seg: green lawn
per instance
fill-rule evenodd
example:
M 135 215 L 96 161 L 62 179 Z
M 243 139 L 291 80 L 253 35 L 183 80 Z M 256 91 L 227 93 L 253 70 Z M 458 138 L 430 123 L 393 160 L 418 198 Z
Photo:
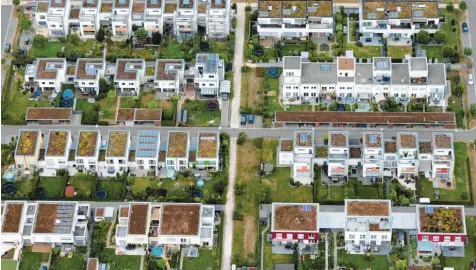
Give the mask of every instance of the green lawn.
M 28 52 L 28 56 L 32 58 L 41 58 L 39 57 L 48 58 L 55 58 L 57 57 L 57 53 L 61 51 L 62 47 L 62 46 L 59 42 L 55 41 L 46 41 L 45 43 L 36 41 L 40 40 L 36 35 L 32 42 L 32 47 Z
M 476 221 L 474 217 L 468 216 L 466 218 L 466 224 L 467 234 L 469 238 L 469 244 L 465 246 L 465 254 L 464 258 L 458 257 L 445 257 L 445 267 L 454 267 L 455 270 L 464 270 L 468 269 L 469 264 L 472 259 L 473 261 L 476 256 Z
M 272 251 L 272 245 L 268 243 L 266 243 L 264 249 L 264 268 L 267 269 L 274 269 L 275 265 L 278 264 L 293 264 L 293 259 L 294 255 L 292 254 L 273 254 Z
M 187 110 L 187 125 L 192 126 L 204 126 L 208 127 L 219 126 L 221 118 L 221 110 L 209 111 L 206 107 L 206 101 L 200 100 L 192 100 L 186 99 L 181 109 Z
M 73 257 L 69 258 L 67 256 L 63 257 L 57 256 L 52 260 L 52 264 L 50 268 L 52 270 L 82 270 L 86 268 L 86 259 L 84 255 L 76 254 L 78 253 L 73 253 Z
M 85 40 L 81 40 L 79 45 L 77 46 L 68 41 L 65 47 L 65 51 L 73 51 L 77 52 L 80 57 L 87 57 L 89 58 L 102 57 L 101 45 L 94 39 L 87 39 Z M 92 54 L 87 55 L 90 51 L 91 53 Z
M 147 187 L 152 187 L 157 188 L 158 186 L 158 179 L 154 179 L 153 177 L 134 177 L 133 183 L 132 184 L 131 189 L 133 193 L 142 193 L 146 192 Z
M 159 50 L 159 47 L 147 47 L 143 49 L 137 49 L 133 50 L 131 55 L 135 58 L 139 58 L 147 60 L 154 60 L 157 58 Z M 157 51 L 157 55 L 156 57 L 156 53 Z
M 32 250 L 29 248 L 25 248 L 22 253 L 19 268 L 21 270 L 38 270 L 43 262 L 47 263 L 49 255 L 48 253 L 35 253 L 28 250 Z
M 410 46 L 388 46 L 387 49 L 387 56 L 393 58 L 400 59 L 404 59 L 405 57 L 405 55 L 411 55 L 412 53 L 412 47 Z
M 290 186 L 291 169 L 282 167 L 278 168 L 276 167 L 272 175 L 270 176 L 263 176 L 263 183 L 267 184 L 271 187 L 272 193 L 272 200 L 275 202 L 312 202 L 313 199 L 312 194 L 312 186 L 302 186 L 296 187 Z
M 454 142 L 455 165 L 454 176 L 456 185 L 456 189 L 451 190 L 445 189 L 435 189 L 440 191 L 440 196 L 439 201 L 470 201 L 461 199 L 461 192 L 469 192 L 468 188 L 467 175 L 467 165 L 466 161 L 467 157 L 467 144 L 463 142 Z M 420 197 L 434 199 L 434 191 L 433 184 L 429 180 L 424 177 L 419 177 L 419 189 Z
M 199 252 L 199 257 L 195 258 L 185 257 L 183 260 L 183 269 L 186 270 L 202 270 L 217 269 L 219 268 L 219 264 L 220 258 L 218 258 L 215 251 L 207 249 L 200 249 Z
M 107 56 L 114 56 L 119 58 L 128 57 L 129 57 L 130 51 L 130 46 L 124 41 L 116 41 L 118 42 L 113 42 L 109 44 L 107 44 L 106 51 Z
M 358 30 L 358 22 L 352 21 L 350 21 L 349 31 L 348 35 L 350 35 L 349 38 L 351 42 L 355 42 L 356 41 L 355 36 L 356 35 L 352 35 L 353 32 L 357 30 Z
M 121 180 L 110 179 L 106 180 L 102 180 L 98 181 L 98 190 L 104 190 L 108 193 L 107 197 L 110 198 L 121 198 L 121 199 L 125 196 L 126 190 L 126 186 L 124 182 Z
M 76 100 L 76 105 L 75 110 L 81 110 L 82 112 L 81 124 L 90 124 L 90 125 L 96 122 L 97 122 L 99 116 L 97 111 L 95 109 L 95 104 L 93 103 L 89 103 L 87 99 L 83 99 L 81 98 Z
M 305 44 L 286 44 L 282 46 L 282 52 L 283 56 L 290 56 L 297 55 L 299 56 L 302 51 L 306 51 L 307 45 Z
M 426 55 L 428 59 L 434 58 L 437 59 L 441 60 L 443 57 L 442 46 L 428 46 L 424 45 L 423 44 L 422 49 L 426 50 Z
M 160 188 L 168 190 L 167 196 L 168 200 L 173 201 L 179 199 L 191 201 L 189 189 L 191 185 L 195 185 L 196 181 L 192 176 L 186 177 L 180 174 L 174 180 L 170 179 L 164 179 L 160 185 Z M 203 193 L 202 201 L 203 201 L 216 195 L 217 194 L 214 188 L 214 183 L 220 179 L 226 176 L 226 172 L 220 172 L 218 173 L 212 174 L 212 179 L 205 181 L 205 185 L 201 187 L 195 186 L 195 188 L 201 190 Z M 157 186 L 153 181 L 151 186 Z M 134 182 L 134 186 L 137 185 Z
M 458 128 L 465 128 L 464 117 L 464 111 L 462 103 L 462 98 L 458 96 L 452 95 L 448 98 L 448 104 L 447 111 L 450 112 L 454 112 L 456 117 L 456 124 Z M 451 91 L 452 91 L 456 88 L 460 81 L 460 73 L 455 71 L 452 71 L 447 73 L 447 77 L 451 82 Z M 466 83 L 463 80 L 462 84 Z
M 24 198 L 30 195 L 33 191 L 34 185 L 34 181 L 32 180 L 15 180 L 14 184 L 15 184 L 17 191 L 15 195 L 16 198 Z
M 377 186 L 369 185 L 364 185 L 359 181 L 357 181 L 355 187 L 355 193 L 357 197 L 357 198 L 364 199 L 379 199 L 378 192 L 378 188 Z
M 77 192 L 77 196 L 80 198 L 88 198 L 95 194 L 96 186 L 96 176 L 85 174 L 87 173 L 78 173 L 74 176 L 70 176 L 69 179 L 71 185 L 75 187 L 75 191 Z
M 28 107 L 50 107 L 50 101 L 42 98 L 38 101 L 30 101 L 29 98 L 30 95 L 27 90 L 23 93 L 18 90 L 20 86 L 23 81 L 24 75 L 24 71 L 23 69 L 16 72 L 18 76 L 16 78 L 12 78 L 12 85 L 11 90 L 6 93 L 4 97 L 6 99 L 2 103 L 2 120 L 3 124 L 23 125 L 24 123 L 26 112 Z
M 51 198 L 62 198 L 64 195 L 65 188 L 67 183 L 66 184 L 66 179 L 62 177 L 40 177 L 40 180 L 38 186 L 40 187 L 44 187 L 46 191 L 46 196 L 44 197 Z
M 442 30 L 446 33 L 447 37 L 444 45 L 453 47 L 457 45 L 457 37 L 458 29 L 455 34 L 451 30 L 452 26 L 451 25 L 451 20 L 456 17 L 455 16 L 454 12 L 449 12 L 445 9 L 439 9 L 439 12 L 440 16 L 446 16 L 446 20 L 444 24 L 443 22 Z M 422 49 L 426 50 L 426 55 L 428 59 L 433 58 L 435 58 L 441 60 L 443 57 L 443 46 L 429 46 L 423 45 Z M 458 23 L 457 26 L 459 28 Z
M 1 269 L 6 270 L 16 270 L 17 262 L 16 260 L 12 260 L 2 259 L 1 262 Z
M 365 46 L 359 47 L 355 44 L 346 44 L 347 48 L 347 50 L 353 50 L 354 52 L 354 56 L 357 58 L 367 58 L 378 57 L 382 56 L 382 46 Z M 345 42 L 348 42 L 345 38 Z
M 140 269 L 141 256 L 134 256 L 130 255 L 126 256 L 122 255 L 115 255 L 115 250 L 112 248 L 105 248 L 101 254 L 100 257 L 100 262 L 103 263 L 109 263 L 109 270 L 131 270 Z
M 115 118 L 116 120 L 116 114 L 117 100 L 115 99 L 111 99 L 105 98 L 98 101 L 100 109 L 100 113 L 99 118 L 100 121 L 107 121 L 110 123 L 116 123 Z
M 340 265 L 346 265 L 353 264 L 355 268 L 353 269 L 361 270 L 370 269 L 368 268 L 375 269 L 389 269 L 389 265 L 387 259 L 387 257 L 383 255 L 375 256 L 375 259 L 371 261 L 366 260 L 364 256 L 363 255 L 359 255 L 343 254 L 344 253 L 340 252 L 344 250 L 339 250 L 338 258 L 337 258 L 339 266 Z
M 312 110 L 312 105 L 288 105 L 288 107 L 287 111 L 302 112 L 311 112 Z
M 133 108 L 140 107 L 140 102 L 136 103 L 137 97 L 121 97 L 120 102 L 120 108 Z
M 162 45 L 162 49 L 160 53 L 160 58 L 169 59 L 182 59 L 184 56 L 184 52 L 182 52 L 181 48 L 181 44 L 179 43 L 174 39 L 170 39 L 165 46 L 165 44 Z

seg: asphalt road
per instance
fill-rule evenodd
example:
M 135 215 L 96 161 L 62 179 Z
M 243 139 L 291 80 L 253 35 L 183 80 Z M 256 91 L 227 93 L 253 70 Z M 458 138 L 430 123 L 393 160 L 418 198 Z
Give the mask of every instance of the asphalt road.
M 470 45 L 475 44 L 476 47 L 476 15 L 475 17 L 476 11 L 476 1 L 466 1 L 468 7 L 467 12 L 469 34 L 463 34 L 463 47 L 471 47 L 473 50 L 472 59 L 473 65 L 476 64 L 476 49 Z M 476 90 L 474 85 L 468 87 L 469 91 L 468 92 L 469 103 L 472 104 L 476 103 Z M 474 79 L 474 66 L 472 69 L 473 77 Z
M 13 6 L 11 5 L 2 5 L 1 8 L 1 36 L 2 50 L 5 43 L 7 43 L 7 32 L 9 37 L 12 36 L 12 37 L 8 39 L 10 43 L 11 42 L 11 38 L 13 38 L 15 28 L 11 32 L 13 33 L 8 33 L 10 29 L 11 29 L 11 15 L 13 11 Z

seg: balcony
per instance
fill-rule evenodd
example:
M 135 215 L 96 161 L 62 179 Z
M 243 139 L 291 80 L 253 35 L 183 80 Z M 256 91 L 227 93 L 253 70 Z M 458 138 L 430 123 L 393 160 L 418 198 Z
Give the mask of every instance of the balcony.
M 307 24 L 309 25 L 309 29 L 332 29 L 333 27 L 333 25 L 331 24 L 317 24 L 311 23 L 313 24 Z
M 285 28 L 299 28 L 304 29 L 306 28 L 306 24 L 285 24 Z

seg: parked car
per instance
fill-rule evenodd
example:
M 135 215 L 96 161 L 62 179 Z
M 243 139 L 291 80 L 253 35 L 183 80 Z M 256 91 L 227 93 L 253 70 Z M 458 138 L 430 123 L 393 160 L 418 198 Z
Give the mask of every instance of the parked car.
M 249 114 L 248 117 L 248 123 L 250 124 L 254 124 L 254 114 Z
M 468 24 L 465 22 L 463 22 L 462 25 L 462 32 L 464 33 L 468 33 Z
M 469 74 L 468 77 L 468 85 L 473 85 L 474 83 L 473 79 L 473 75 L 471 74 Z
M 246 123 L 247 119 L 246 114 L 241 114 L 241 122 L 240 120 L 241 125 L 246 125 Z
M 5 44 L 4 47 L 4 51 L 5 53 L 9 53 L 10 51 L 11 45 L 9 44 Z

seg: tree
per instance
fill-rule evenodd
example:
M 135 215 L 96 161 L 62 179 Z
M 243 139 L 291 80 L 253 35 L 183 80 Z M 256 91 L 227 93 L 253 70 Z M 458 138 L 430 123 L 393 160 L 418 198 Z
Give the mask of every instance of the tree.
M 138 26 L 134 24 L 132 26 L 132 31 L 135 32 L 138 28 Z
M 470 112 L 472 116 L 476 116 L 476 104 L 472 104 L 470 108 Z
M 160 45 L 161 44 L 162 36 L 160 33 L 161 32 L 153 32 L 152 34 L 152 38 L 151 40 L 152 44 L 156 45 Z
M 65 57 L 67 61 L 75 62 L 80 56 L 77 51 L 71 50 L 65 50 L 64 54 L 64 58 Z
M 461 199 L 466 200 L 470 197 L 469 196 L 468 192 L 464 191 L 463 190 L 460 194 Z
M 96 35 L 96 40 L 99 42 L 103 42 L 105 39 L 105 32 L 103 28 L 101 27 L 100 27 Z
M 454 10 L 454 4 L 451 2 L 447 4 L 446 9 L 448 12 L 453 12 Z
M 159 259 L 157 262 L 157 266 L 160 268 L 164 269 L 166 266 L 166 261 L 162 259 Z
M 153 110 L 157 109 L 157 102 L 155 100 L 151 100 L 148 104 L 148 108 L 149 110 Z
M 467 5 L 465 1 L 461 1 L 459 4 L 459 9 L 460 9 L 464 11 L 467 9 Z
M 148 37 L 148 31 L 143 28 L 141 28 L 136 31 L 135 32 L 135 36 L 137 39 L 141 39 L 142 40 Z
M 396 270 L 405 270 L 407 266 L 407 261 L 405 260 L 400 260 L 396 262 Z
M 464 92 L 464 87 L 462 83 L 461 82 L 453 89 L 452 94 L 456 96 L 462 96 Z
M 226 182 L 224 180 L 220 180 L 214 183 L 214 190 L 219 194 L 223 194 L 223 193 L 225 190 L 226 186 Z
M 437 257 L 435 257 L 432 261 L 432 266 L 434 266 L 435 267 L 440 265 L 440 259 Z
M 237 142 L 239 145 L 243 145 L 246 142 L 247 138 L 247 134 L 243 132 L 240 132 L 239 135 Z
M 80 37 L 76 34 L 71 34 L 70 36 L 69 34 L 68 41 L 71 42 L 73 45 L 78 46 L 79 46 L 81 42 Z
M 116 96 L 116 91 L 114 90 L 110 90 L 109 92 L 108 90 L 107 97 L 109 99 L 115 99 L 117 95 Z
M 401 205 L 409 205 L 410 201 L 409 200 L 406 196 L 402 195 L 400 195 L 399 197 L 398 195 L 398 200 Z
M 21 29 L 22 31 L 26 31 L 30 29 L 32 25 L 32 23 L 28 16 L 24 15 L 23 16 L 21 24 Z
M 441 30 L 438 30 L 435 34 L 434 38 L 436 42 L 440 43 L 444 43 L 446 40 L 447 36 L 445 32 Z
M 18 6 L 20 4 L 20 0 L 13 0 L 13 4 L 16 6 Z
M 465 48 L 464 49 L 464 55 L 467 57 L 471 57 L 472 53 L 472 48 L 467 47 Z
M 454 57 L 454 56 L 457 52 L 453 47 L 449 46 L 444 46 L 443 49 L 443 57 L 449 58 Z
M 431 39 L 428 31 L 422 30 L 416 34 L 416 39 L 418 43 L 425 45 L 429 43 Z

